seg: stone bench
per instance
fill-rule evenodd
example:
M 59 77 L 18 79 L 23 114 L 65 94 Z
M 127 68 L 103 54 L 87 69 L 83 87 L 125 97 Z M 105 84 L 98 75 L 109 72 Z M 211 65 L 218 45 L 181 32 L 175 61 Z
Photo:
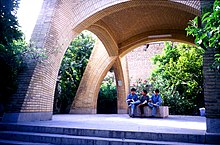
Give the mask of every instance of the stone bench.
M 151 117 L 152 115 L 152 110 L 149 106 L 145 106 L 144 109 L 144 113 L 145 114 L 141 115 L 141 111 L 140 111 L 139 107 L 136 106 L 134 113 L 134 116 L 137 117 Z M 160 106 L 157 108 L 157 112 L 155 117 L 164 118 L 168 117 L 169 113 L 169 109 L 168 106 Z M 130 108 L 129 106 L 128 111 L 129 116 L 131 116 L 131 106 Z

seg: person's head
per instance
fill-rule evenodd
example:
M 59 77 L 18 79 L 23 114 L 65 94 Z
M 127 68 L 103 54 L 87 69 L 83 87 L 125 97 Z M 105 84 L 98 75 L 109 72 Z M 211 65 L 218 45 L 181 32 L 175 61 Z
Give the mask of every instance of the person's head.
M 145 95 L 143 96 L 147 95 L 147 90 L 143 90 L 142 93 L 142 95 Z
M 131 93 L 133 96 L 136 92 L 136 89 L 134 88 L 131 89 Z
M 159 89 L 156 89 L 155 92 L 156 95 L 160 94 L 159 93 Z

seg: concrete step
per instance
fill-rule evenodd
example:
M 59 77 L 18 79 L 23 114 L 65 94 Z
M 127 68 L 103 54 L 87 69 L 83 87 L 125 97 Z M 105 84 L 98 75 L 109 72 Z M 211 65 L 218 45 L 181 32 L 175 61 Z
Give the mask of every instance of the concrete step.
M 38 144 L 44 143 L 43 144 L 47 143 L 61 145 L 70 145 L 68 144 L 75 145 L 147 145 L 158 145 L 162 144 L 173 145 L 183 145 L 181 144 L 188 145 L 197 145 L 199 144 L 192 143 L 178 142 L 158 141 L 142 140 L 130 139 L 106 138 L 97 137 L 79 136 L 69 135 L 42 133 L 28 132 L 8 131 L 0 131 L 0 137 L 5 140 L 10 140 L 10 141 L 14 140 L 22 142 L 38 142 Z
M 21 125 L 13 124 L 1 124 L 0 126 L 0 130 L 5 131 L 9 131 L 28 132 L 37 133 L 54 134 L 58 134 L 75 136 L 94 137 L 108 138 L 117 139 L 132 139 L 130 140 L 136 139 L 140 140 L 157 141 L 174 142 L 195 143 L 199 143 L 201 144 L 206 142 L 205 134 L 182 134 L 151 132 L 124 131 L 112 130 L 101 130 L 91 129 L 71 128 L 56 127 L 40 126 Z
M 3 145 L 40 145 L 38 144 L 43 145 L 52 145 L 54 144 L 46 143 L 40 143 L 26 142 L 22 141 L 10 140 L 6 140 L 0 139 L 0 144 Z

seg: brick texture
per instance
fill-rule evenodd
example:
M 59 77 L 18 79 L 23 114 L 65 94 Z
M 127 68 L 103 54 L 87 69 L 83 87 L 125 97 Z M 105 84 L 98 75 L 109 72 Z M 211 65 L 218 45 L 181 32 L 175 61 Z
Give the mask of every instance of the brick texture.
M 38 19 L 31 39 L 34 43 L 36 47 L 45 49 L 48 57 L 43 63 L 35 63 L 29 64 L 27 68 L 20 74 L 18 90 L 12 98 L 8 106 L 8 112 L 20 112 L 24 113 L 39 112 L 52 112 L 53 99 L 57 76 L 63 56 L 69 44 L 82 30 L 87 29 L 95 33 L 103 43 L 106 50 L 98 49 L 101 53 L 93 52 L 98 55 L 90 58 L 100 57 L 90 61 L 87 70 L 90 69 L 85 75 L 81 83 L 86 85 L 80 87 L 77 93 L 82 95 L 77 96 L 86 96 L 88 100 L 82 102 L 83 98 L 76 96 L 76 100 L 73 104 L 73 109 L 82 108 L 86 108 L 89 113 L 94 113 L 95 105 L 97 101 L 97 92 L 100 86 L 102 80 L 110 67 L 116 62 L 116 66 L 119 75 L 118 80 L 123 80 L 123 88 L 118 88 L 120 96 L 124 96 L 128 91 L 128 75 L 126 71 L 127 66 L 124 60 L 123 56 L 138 46 L 151 42 L 166 40 L 170 40 L 191 43 L 193 43 L 193 39 L 185 35 L 185 28 L 189 19 L 191 19 L 200 14 L 199 2 L 190 1 L 184 2 L 172 0 L 164 1 L 159 1 L 137 0 L 133 1 L 127 0 L 44 0 L 41 12 Z M 87 94 L 83 94 L 82 87 Z M 122 111 L 125 105 L 121 105 L 121 107 Z M 161 34 L 166 35 L 161 37 Z
M 97 40 L 92 52 L 92 55 L 91 55 L 83 76 L 78 89 L 74 100 L 71 109 L 70 113 L 90 114 L 95 114 L 96 112 L 97 104 L 98 94 L 102 80 L 103 80 L 107 73 L 115 62 L 118 56 L 114 56 L 110 57 L 107 52 L 104 46 L 101 42 L 100 40 Z
M 220 73 L 217 72 L 212 70 L 210 67 L 214 61 L 214 56 L 215 52 L 214 49 L 210 48 L 208 48 L 205 53 L 204 55 L 203 64 L 204 82 L 204 93 L 205 103 L 206 113 L 206 117 L 210 118 L 214 118 L 216 117 L 220 118 Z
M 152 59 L 155 55 L 163 53 L 162 52 L 164 47 L 164 43 L 162 42 L 159 42 L 155 43 L 151 43 L 148 45 L 144 45 L 135 49 L 126 55 L 128 62 L 129 73 L 130 81 L 130 86 L 131 86 L 136 83 L 137 79 L 148 80 L 153 70 L 154 68 L 155 70 L 155 66 L 153 63 Z

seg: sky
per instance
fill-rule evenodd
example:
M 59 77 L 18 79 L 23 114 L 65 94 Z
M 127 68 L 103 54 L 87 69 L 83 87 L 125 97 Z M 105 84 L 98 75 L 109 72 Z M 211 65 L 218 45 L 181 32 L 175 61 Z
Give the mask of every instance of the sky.
M 31 37 L 32 32 L 36 23 L 38 16 L 40 12 L 43 1 L 44 0 L 20 0 L 19 8 L 18 11 L 17 16 L 19 24 L 21 27 L 21 29 L 25 36 L 26 41 L 29 42 L 29 41 Z M 92 37 L 97 38 L 94 34 L 88 31 L 84 32 L 92 35 Z
M 21 27 L 22 32 L 26 35 L 25 36 L 26 41 L 29 41 L 33 30 L 38 17 L 39 13 L 40 12 L 43 0 L 20 0 L 20 3 L 17 15 L 19 24 Z

